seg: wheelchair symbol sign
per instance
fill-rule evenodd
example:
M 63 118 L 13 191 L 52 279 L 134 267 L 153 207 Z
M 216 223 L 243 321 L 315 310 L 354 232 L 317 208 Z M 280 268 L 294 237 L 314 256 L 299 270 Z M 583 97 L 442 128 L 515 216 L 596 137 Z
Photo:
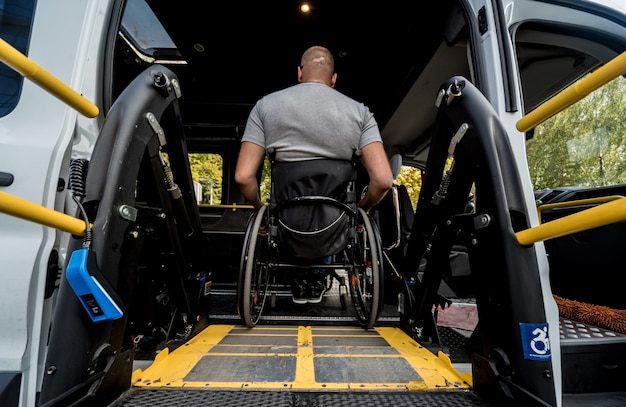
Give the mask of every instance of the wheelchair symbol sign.
M 541 361 L 546 361 L 551 359 L 550 343 L 547 323 L 541 324 L 536 324 L 520 323 L 520 328 L 524 354 L 525 359 Z

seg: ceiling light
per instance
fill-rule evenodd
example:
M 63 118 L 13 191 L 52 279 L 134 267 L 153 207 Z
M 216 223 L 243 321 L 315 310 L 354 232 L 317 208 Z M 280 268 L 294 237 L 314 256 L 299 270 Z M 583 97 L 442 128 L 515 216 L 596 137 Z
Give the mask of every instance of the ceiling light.
M 309 3 L 305 2 L 300 4 L 300 11 L 305 14 L 307 14 L 311 11 L 311 7 Z

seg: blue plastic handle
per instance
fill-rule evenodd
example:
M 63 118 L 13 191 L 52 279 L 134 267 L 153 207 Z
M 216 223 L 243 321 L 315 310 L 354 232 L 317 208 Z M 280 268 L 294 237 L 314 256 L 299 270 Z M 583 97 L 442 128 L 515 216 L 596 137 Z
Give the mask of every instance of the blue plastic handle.
M 93 321 L 96 322 L 106 321 L 119 319 L 123 314 L 121 309 L 117 302 L 113 299 L 114 293 L 109 293 L 95 275 L 100 275 L 96 261 L 95 253 L 86 248 L 81 248 L 73 252 L 70 258 L 66 271 L 66 278 L 81 303 Z

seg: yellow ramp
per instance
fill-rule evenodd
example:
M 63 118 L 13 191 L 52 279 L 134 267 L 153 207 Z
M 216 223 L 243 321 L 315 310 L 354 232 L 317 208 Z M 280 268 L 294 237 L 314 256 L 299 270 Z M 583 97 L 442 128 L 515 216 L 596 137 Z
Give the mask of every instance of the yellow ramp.
M 299 326 L 258 326 L 252 329 L 236 325 L 212 325 L 188 342 L 171 352 L 165 349 L 145 371 L 137 370 L 133 373 L 133 387 L 162 388 L 261 389 L 326 390 L 381 390 L 418 391 L 456 389 L 469 389 L 471 385 L 471 374 L 459 372 L 453 368 L 448 357 L 444 354 L 434 355 L 397 328 L 384 327 L 367 330 L 355 327 Z

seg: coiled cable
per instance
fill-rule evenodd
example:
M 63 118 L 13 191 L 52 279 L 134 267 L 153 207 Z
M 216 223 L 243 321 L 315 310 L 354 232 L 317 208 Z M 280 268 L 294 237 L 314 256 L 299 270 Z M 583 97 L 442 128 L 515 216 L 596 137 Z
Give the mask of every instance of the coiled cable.
M 89 248 L 91 244 L 92 236 L 91 224 L 90 223 L 85 209 L 82 203 L 82 199 L 85 195 L 85 188 L 86 184 L 85 181 L 88 164 L 88 160 L 84 159 L 75 159 L 70 162 L 69 187 L 72 191 L 72 198 L 76 203 L 85 221 L 86 225 L 83 243 L 83 248 Z

